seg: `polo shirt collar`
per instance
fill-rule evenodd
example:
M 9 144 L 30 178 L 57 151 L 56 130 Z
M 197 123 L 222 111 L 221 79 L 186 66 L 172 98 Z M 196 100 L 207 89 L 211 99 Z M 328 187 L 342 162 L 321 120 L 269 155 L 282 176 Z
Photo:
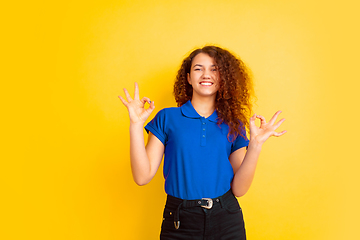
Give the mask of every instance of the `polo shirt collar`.
M 201 116 L 197 113 L 192 104 L 190 100 L 187 101 L 187 102 L 180 107 L 181 111 L 183 115 L 189 118 L 201 118 Z M 217 122 L 218 115 L 216 109 L 207 119 L 213 122 Z

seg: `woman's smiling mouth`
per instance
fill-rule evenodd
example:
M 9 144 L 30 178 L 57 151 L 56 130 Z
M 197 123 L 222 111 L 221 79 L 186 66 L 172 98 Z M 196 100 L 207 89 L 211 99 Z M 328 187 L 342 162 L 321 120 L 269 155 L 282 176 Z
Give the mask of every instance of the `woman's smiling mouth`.
M 200 82 L 200 85 L 205 86 L 210 86 L 214 84 L 211 82 Z

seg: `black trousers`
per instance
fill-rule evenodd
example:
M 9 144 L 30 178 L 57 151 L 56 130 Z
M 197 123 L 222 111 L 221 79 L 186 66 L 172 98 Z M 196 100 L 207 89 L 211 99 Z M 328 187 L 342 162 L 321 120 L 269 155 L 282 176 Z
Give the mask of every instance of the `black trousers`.
M 164 211 L 160 237 L 161 240 L 201 240 L 245 240 L 246 236 L 242 211 L 236 198 L 230 189 L 229 191 L 220 197 L 209 200 L 200 199 L 188 201 L 173 197 L 168 195 Z M 211 204 L 213 207 L 209 208 Z

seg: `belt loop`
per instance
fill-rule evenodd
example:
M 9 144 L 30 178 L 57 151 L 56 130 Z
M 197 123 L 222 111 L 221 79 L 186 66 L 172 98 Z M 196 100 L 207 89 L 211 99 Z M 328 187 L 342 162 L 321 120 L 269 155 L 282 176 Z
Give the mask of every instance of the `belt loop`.
M 179 204 L 176 211 L 174 215 L 174 223 L 175 229 L 179 229 L 180 225 L 180 218 L 179 220 L 180 209 L 184 202 L 186 202 L 186 200 L 185 200 Z
M 221 208 L 223 208 L 223 200 L 221 195 L 218 199 L 219 199 Z

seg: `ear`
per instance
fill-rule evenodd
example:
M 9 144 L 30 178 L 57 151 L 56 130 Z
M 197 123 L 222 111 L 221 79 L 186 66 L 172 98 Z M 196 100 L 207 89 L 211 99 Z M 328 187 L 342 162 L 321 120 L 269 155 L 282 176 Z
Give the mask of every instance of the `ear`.
M 187 80 L 190 85 L 191 85 L 191 80 L 190 75 L 191 74 L 187 73 Z

